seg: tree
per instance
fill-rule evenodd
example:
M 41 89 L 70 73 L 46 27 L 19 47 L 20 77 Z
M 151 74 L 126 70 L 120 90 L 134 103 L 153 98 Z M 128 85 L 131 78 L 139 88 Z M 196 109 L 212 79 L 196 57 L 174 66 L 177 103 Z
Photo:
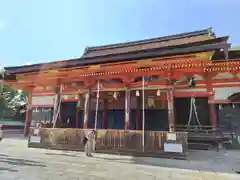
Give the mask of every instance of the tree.
M 18 107 L 26 104 L 27 100 L 27 93 L 23 91 L 16 90 L 6 85 L 2 84 L 0 84 L 0 118 L 7 117 L 13 117 Z M 7 75 L 8 77 L 8 75 L 3 67 L 0 66 L 0 79 L 4 80 Z
M 17 108 L 22 105 L 26 104 L 27 100 L 27 93 L 23 91 L 16 90 L 6 85 L 1 84 L 0 95 L 0 117 L 10 117 L 14 116 L 15 113 Z

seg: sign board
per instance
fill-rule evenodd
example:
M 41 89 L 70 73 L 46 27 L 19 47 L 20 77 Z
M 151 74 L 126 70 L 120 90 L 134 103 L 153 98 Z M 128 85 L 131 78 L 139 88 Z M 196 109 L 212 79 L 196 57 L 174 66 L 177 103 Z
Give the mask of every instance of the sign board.
M 40 130 L 38 128 L 34 129 L 34 133 L 33 131 L 34 136 L 38 136 Z
M 44 106 L 42 105 L 47 106 L 53 106 L 54 102 L 54 96 L 33 96 L 32 99 L 32 106 Z
M 176 141 L 176 133 L 167 133 L 167 141 Z
M 165 152 L 169 152 L 182 153 L 183 151 L 183 149 L 182 144 L 167 143 L 164 143 L 164 150 Z
M 31 136 L 30 138 L 30 142 L 33 143 L 40 143 L 41 139 L 41 137 L 39 136 Z

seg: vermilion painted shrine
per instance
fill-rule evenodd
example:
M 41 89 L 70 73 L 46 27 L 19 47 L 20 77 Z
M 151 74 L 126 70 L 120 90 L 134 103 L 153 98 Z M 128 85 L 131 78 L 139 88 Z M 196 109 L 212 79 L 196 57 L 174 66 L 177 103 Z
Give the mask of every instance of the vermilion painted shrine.
M 79 58 L 49 63 L 36 64 L 16 67 L 6 67 L 4 77 L 2 82 L 15 88 L 29 91 L 29 98 L 25 126 L 25 135 L 30 134 L 29 146 L 46 148 L 76 150 L 82 150 L 82 139 L 87 129 L 97 129 L 97 142 L 96 147 L 98 152 L 113 152 L 159 154 L 166 152 L 177 152 L 184 155 L 189 145 L 200 141 L 217 142 L 224 141 L 229 138 L 224 135 L 224 131 L 230 131 L 220 127 L 229 127 L 227 123 L 223 123 L 218 114 L 219 110 L 227 104 L 239 108 L 240 76 L 240 50 L 232 49 L 228 41 L 228 36 L 218 37 L 209 29 L 196 31 L 163 37 L 124 43 L 86 48 L 83 55 Z M 38 122 L 43 124 L 38 133 L 39 138 L 34 140 L 34 128 Z

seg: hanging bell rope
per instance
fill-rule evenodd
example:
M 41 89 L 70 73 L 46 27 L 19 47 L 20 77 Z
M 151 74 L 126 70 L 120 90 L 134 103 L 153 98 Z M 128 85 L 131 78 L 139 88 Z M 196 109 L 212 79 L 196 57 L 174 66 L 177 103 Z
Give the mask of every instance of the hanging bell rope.
M 95 131 L 97 128 L 97 124 L 98 114 L 99 104 L 100 90 L 100 83 L 98 79 L 97 87 L 96 102 L 95 118 L 95 129 L 94 127 Z
M 63 97 L 61 94 L 63 90 L 63 86 L 61 83 L 60 87 L 60 91 L 59 94 L 56 95 L 56 97 L 54 105 L 54 113 L 53 124 L 53 128 L 55 128 L 57 120 L 58 120 L 60 114 L 61 104 Z
M 197 121 L 198 125 L 201 126 L 201 123 L 200 123 L 196 107 L 196 101 L 194 96 L 192 96 L 190 102 L 190 110 L 188 124 L 186 125 L 190 126 L 191 124 L 193 114 L 193 112 L 195 116 Z
M 142 150 L 144 153 L 145 149 L 145 79 L 143 75 L 142 80 Z

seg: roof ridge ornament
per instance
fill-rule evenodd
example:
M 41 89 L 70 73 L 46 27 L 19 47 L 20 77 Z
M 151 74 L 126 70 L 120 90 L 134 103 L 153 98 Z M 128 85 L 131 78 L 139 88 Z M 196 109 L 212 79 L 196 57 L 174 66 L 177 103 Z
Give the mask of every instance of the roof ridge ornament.
M 206 30 L 208 31 L 208 35 L 209 37 L 212 36 L 213 32 L 212 31 L 212 27 L 210 27 Z
M 115 43 L 104 45 L 90 46 L 89 49 L 94 51 L 108 49 L 116 48 L 120 48 L 128 46 L 132 46 L 144 44 L 158 42 L 163 41 L 167 41 L 175 39 L 179 39 L 188 37 L 201 35 L 205 34 L 205 35 L 210 33 L 213 34 L 211 31 L 211 28 L 206 28 L 208 29 L 204 29 L 192 31 L 180 33 L 175 33 L 171 35 L 161 36 L 154 37 L 150 38 L 146 38 L 141 40 L 121 42 L 122 43 Z
M 87 52 L 89 50 L 89 46 L 85 46 L 85 48 L 82 56 L 84 56 Z
M 4 80 L 5 73 L 6 71 L 4 67 L 2 66 L 0 66 L 0 79 Z

